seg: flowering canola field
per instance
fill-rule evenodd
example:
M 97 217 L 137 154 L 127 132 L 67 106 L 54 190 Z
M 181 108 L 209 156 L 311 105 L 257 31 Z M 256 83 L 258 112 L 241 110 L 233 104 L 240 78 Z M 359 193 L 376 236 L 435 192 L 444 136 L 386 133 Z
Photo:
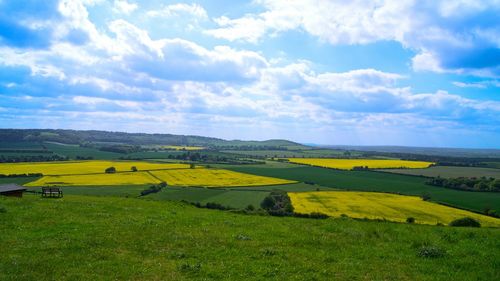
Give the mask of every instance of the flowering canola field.
M 161 169 L 172 169 L 189 168 L 189 164 L 165 163 L 153 163 L 141 161 L 112 161 L 93 160 L 89 161 L 71 161 L 49 162 L 35 162 L 13 163 L 0 163 L 0 174 L 17 174 L 40 173 L 44 175 L 68 175 L 81 174 L 104 173 L 105 169 L 111 167 L 115 167 L 117 171 L 121 171 L 125 172 L 130 171 L 132 166 L 135 166 L 139 171 Z
M 116 185 L 130 185 L 153 184 L 157 184 L 161 182 L 147 172 L 123 172 L 125 173 L 104 174 L 94 174 L 74 175 L 50 176 L 45 176 L 35 181 L 25 184 L 25 186 L 33 187 L 40 186 L 84 186 L 89 185 L 93 186 Z
M 182 169 L 180 170 L 165 170 L 151 171 L 151 174 L 170 185 L 181 186 L 193 186 L 216 187 L 254 186 L 287 184 L 296 182 L 282 179 L 248 174 L 219 169 Z
M 433 164 L 432 162 L 416 161 L 399 160 L 389 159 L 346 159 L 324 158 L 288 158 L 288 161 L 292 163 L 302 164 L 322 167 L 339 169 L 346 170 L 352 170 L 354 167 L 365 166 L 372 169 L 381 168 L 426 168 Z
M 455 219 L 465 217 L 471 217 L 480 221 L 482 226 L 500 227 L 500 219 L 486 216 L 463 210 L 425 201 L 419 197 L 413 196 L 405 196 L 392 194 L 371 192 L 329 191 L 323 192 L 308 192 L 288 193 L 293 205 L 295 212 L 306 214 L 317 212 L 323 213 L 333 217 L 339 217 L 343 214 L 354 218 L 385 219 L 392 221 L 405 222 L 408 217 L 415 217 L 415 223 L 426 224 L 435 224 L 440 223 L 447 224 Z
M 205 147 L 195 146 L 182 146 L 170 145 L 166 145 L 164 146 L 160 146 L 165 149 L 179 150 L 183 150 L 192 151 L 201 150 L 205 149 Z

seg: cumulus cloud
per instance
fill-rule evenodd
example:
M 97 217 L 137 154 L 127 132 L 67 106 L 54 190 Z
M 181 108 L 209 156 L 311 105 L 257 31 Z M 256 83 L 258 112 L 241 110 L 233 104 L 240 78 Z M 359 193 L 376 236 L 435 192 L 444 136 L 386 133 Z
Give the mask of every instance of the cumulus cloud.
M 113 11 L 117 13 L 122 13 L 127 15 L 134 11 L 138 8 L 138 5 L 135 3 L 130 3 L 126 1 L 128 0 L 115 0 L 114 3 Z
M 255 2 L 265 8 L 264 12 L 257 14 L 247 14 L 242 17 L 233 19 L 223 16 L 213 20 L 219 27 L 205 31 L 208 35 L 232 41 L 240 40 L 256 43 L 269 34 L 273 35 L 290 30 L 302 30 L 332 44 L 364 44 L 388 40 L 396 41 L 418 53 L 413 60 L 413 68 L 418 71 L 470 73 L 481 76 L 500 76 L 500 50 L 499 37 L 500 24 L 495 19 L 500 10 L 499 1 L 390 1 L 323 1 L 311 0 L 305 1 L 261 0 Z
M 177 4 L 166 5 L 159 9 L 148 11 L 147 15 L 151 17 L 169 17 L 186 15 L 190 15 L 197 18 L 204 19 L 208 18 L 207 12 L 203 7 L 198 4 L 177 3 Z
M 0 51 L 0 123 L 21 127 L 95 128 L 99 129 L 200 134 L 231 138 L 290 138 L 302 141 L 335 141 L 332 136 L 350 140 L 383 133 L 397 138 L 403 134 L 414 140 L 416 132 L 447 130 L 451 136 L 475 132 L 499 139 L 500 105 L 498 101 L 476 100 L 439 90 L 421 93 L 404 86 L 407 76 L 368 68 L 345 71 L 318 71 L 313 62 L 296 59 L 283 61 L 270 58 L 263 52 L 238 48 L 228 45 L 208 46 L 194 40 L 153 36 L 148 28 L 122 19 L 112 19 L 98 26 L 90 20 L 88 5 L 99 5 L 86 1 L 62 1 L 55 3 L 45 16 L 38 15 L 28 24 L 11 17 L 6 19 L 35 32 L 40 28 L 50 28 L 49 39 L 38 45 L 33 42 L 22 44 L 1 32 Z M 389 15 L 403 9 L 405 5 L 366 12 L 364 21 L 369 21 L 377 12 L 386 24 L 373 28 L 371 35 L 365 32 L 366 26 L 357 27 L 357 19 L 350 19 L 346 13 L 340 17 L 346 21 L 338 34 L 330 30 L 324 34 L 319 28 L 323 23 L 320 17 L 295 21 L 299 14 L 316 12 L 316 8 L 294 2 L 281 11 L 281 2 L 261 2 L 277 11 L 270 10 L 262 15 L 245 15 L 246 23 L 237 23 L 228 18 L 218 18 L 220 26 L 235 27 L 231 37 L 258 42 L 268 34 L 300 27 L 331 43 L 363 43 L 392 38 L 406 42 L 408 34 L 403 32 L 396 35 L 386 26 L 399 25 Z M 450 71 L 451 61 L 444 65 L 442 57 L 426 44 L 407 43 L 422 51 L 414 60 L 414 65 L 423 65 L 436 71 Z M 202 18 L 207 17 L 205 9 L 195 4 L 166 5 L 162 10 L 168 16 L 187 14 Z M 469 46 L 451 36 L 437 32 L 427 34 L 428 38 L 438 38 L 445 45 Z M 455 6 L 446 5 L 438 11 L 445 17 L 452 18 L 458 13 Z M 495 31 L 481 30 L 483 40 L 493 40 Z M 320 1 L 316 4 L 322 10 L 335 7 L 330 2 Z M 250 25 L 254 20 L 261 21 L 264 28 Z M 455 81 L 457 87 L 467 87 L 473 85 Z M 18 12 L 28 19 L 30 9 Z M 472 6 L 469 14 L 485 8 Z M 491 64 L 480 64 L 491 70 Z

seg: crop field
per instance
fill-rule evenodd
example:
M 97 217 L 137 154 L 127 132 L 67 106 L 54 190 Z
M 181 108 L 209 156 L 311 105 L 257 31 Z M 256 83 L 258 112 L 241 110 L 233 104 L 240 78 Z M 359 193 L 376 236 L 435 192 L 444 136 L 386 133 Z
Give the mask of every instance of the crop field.
M 167 145 L 163 145 L 165 146 L 161 146 L 161 148 L 175 150 L 183 150 L 192 151 L 201 150 L 205 149 L 205 147 L 195 146 L 185 146 Z
M 192 186 L 215 187 L 251 186 L 272 185 L 277 185 L 294 183 L 294 181 L 275 178 L 241 173 L 220 169 L 180 169 L 176 170 L 165 170 L 151 171 L 151 174 L 170 185 L 179 186 Z
M 489 168 L 467 167 L 443 166 L 436 166 L 423 169 L 383 169 L 378 171 L 400 174 L 413 175 L 429 177 L 456 178 L 459 177 L 487 177 L 500 178 L 500 169 Z
M 345 170 L 351 170 L 355 167 L 367 167 L 371 169 L 394 168 L 426 168 L 433 164 L 432 162 L 416 161 L 397 160 L 387 159 L 351 159 L 319 158 L 287 158 L 290 162 L 298 164 L 302 164 L 321 167 L 338 169 Z
M 303 182 L 311 182 L 322 186 L 342 189 L 362 191 L 391 192 L 419 196 L 425 193 L 431 195 L 431 201 L 447 204 L 461 208 L 472 210 L 479 212 L 483 212 L 485 208 L 491 208 L 495 210 L 500 210 L 500 193 L 484 192 L 470 192 L 450 189 L 426 185 L 426 178 L 404 175 L 367 171 L 350 171 L 329 169 L 309 166 L 298 166 L 290 164 L 280 167 L 270 168 L 265 165 L 231 166 L 223 166 L 227 169 L 240 172 L 264 176 L 281 178 Z
M 106 168 L 115 167 L 117 172 L 124 172 L 131 171 L 131 167 L 135 166 L 139 171 L 144 170 L 167 169 L 176 169 L 189 168 L 189 165 L 185 164 L 159 163 L 154 163 L 138 161 L 113 161 L 98 160 L 94 161 L 73 161 L 51 162 L 14 163 L 0 163 L 0 174 L 17 174 L 40 173 L 44 175 L 70 175 L 81 174 L 104 173 Z
M 354 218 L 385 219 L 390 221 L 405 222 L 408 217 L 415 217 L 415 223 L 426 224 L 435 224 L 439 223 L 446 224 L 450 223 L 452 220 L 464 217 L 471 217 L 480 221 L 483 226 L 496 227 L 500 227 L 500 219 L 490 217 L 425 201 L 418 197 L 412 196 L 405 196 L 392 194 L 369 192 L 332 191 L 330 192 L 314 192 L 288 193 L 296 212 L 306 214 L 314 212 L 320 212 L 335 217 L 339 217 L 343 214 Z
M 158 179 L 152 176 L 147 172 L 122 172 L 124 173 L 104 174 L 93 174 L 71 175 L 61 175 L 63 176 L 53 175 L 45 176 L 35 181 L 25 184 L 26 187 L 45 186 L 83 186 L 87 185 L 91 186 L 104 185 L 132 185 L 155 184 L 161 183 Z

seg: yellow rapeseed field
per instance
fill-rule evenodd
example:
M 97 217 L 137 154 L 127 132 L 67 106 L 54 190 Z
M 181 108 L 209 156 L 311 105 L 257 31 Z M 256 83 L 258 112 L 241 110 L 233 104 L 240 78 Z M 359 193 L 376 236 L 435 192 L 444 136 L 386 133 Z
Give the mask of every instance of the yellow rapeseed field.
M 152 171 L 151 173 L 158 178 L 170 185 L 181 186 L 193 186 L 216 187 L 254 186 L 269 185 L 273 185 L 294 183 L 295 181 L 286 180 L 277 178 L 267 177 L 241 173 L 220 169 L 181 169 L 179 170 L 170 170 Z
M 164 146 L 160 146 L 165 149 L 180 150 L 185 150 L 190 151 L 201 150 L 205 149 L 205 147 L 195 146 L 181 146 L 171 145 L 168 145 Z
M 117 171 L 131 171 L 131 167 L 135 166 L 139 171 L 143 170 L 168 169 L 189 168 L 188 164 L 155 163 L 140 161 L 114 161 L 93 160 L 89 161 L 72 161 L 50 162 L 8 163 L 0 163 L 0 174 L 16 174 L 39 173 L 46 175 L 71 175 L 80 174 L 103 173 L 107 167 L 115 167 Z
M 380 168 L 426 168 L 433 164 L 432 162 L 416 161 L 399 160 L 387 159 L 346 159 L 324 158 L 288 158 L 289 162 L 293 163 L 337 169 L 348 170 L 361 166 L 373 169 Z
M 500 227 L 500 219 L 498 219 L 438 204 L 425 201 L 418 197 L 414 196 L 405 196 L 392 194 L 369 192 L 331 191 L 320 192 L 306 192 L 288 193 L 293 205 L 295 212 L 306 214 L 317 212 L 323 213 L 333 217 L 339 217 L 343 214 L 355 218 L 382 219 L 386 219 L 390 221 L 405 222 L 408 217 L 415 217 L 415 223 L 426 224 L 435 224 L 440 223 L 447 224 L 455 219 L 465 217 L 471 217 L 480 221 L 483 226 Z
M 45 176 L 35 181 L 25 184 L 25 186 L 35 187 L 36 186 L 71 186 L 100 185 L 98 186 L 107 185 L 128 185 L 151 184 L 157 184 L 161 182 L 147 172 L 123 172 L 125 173 L 103 174 L 71 175 L 55 176 Z

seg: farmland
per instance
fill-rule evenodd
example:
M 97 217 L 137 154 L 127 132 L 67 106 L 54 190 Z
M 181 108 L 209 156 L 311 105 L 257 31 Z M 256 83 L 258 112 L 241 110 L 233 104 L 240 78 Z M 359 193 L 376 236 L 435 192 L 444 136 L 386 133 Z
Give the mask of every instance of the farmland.
M 189 168 L 189 165 L 185 164 L 172 164 L 131 161 L 74 161 L 52 162 L 30 163 L 0 163 L 0 174 L 17 174 L 40 173 L 44 175 L 68 175 L 81 174 L 104 173 L 105 169 L 114 166 L 117 172 L 124 172 L 131 171 L 131 167 L 136 167 L 139 171 L 144 170 L 167 169 L 176 169 Z
M 184 170 L 169 170 L 153 171 L 150 173 L 157 178 L 172 185 L 179 186 L 193 186 L 216 187 L 250 186 L 271 185 L 276 185 L 293 183 L 294 181 L 268 177 L 258 176 L 230 171 L 221 169 L 197 169 L 194 171 L 191 169 L 186 169 Z
M 399 174 L 414 175 L 418 176 L 433 177 L 453 178 L 462 177 L 487 177 L 500 178 L 500 169 L 487 168 L 471 167 L 461 167 L 437 166 L 424 169 L 383 169 L 379 171 Z
M 288 158 L 288 162 L 289 161 L 293 163 L 314 166 L 337 169 L 346 170 L 351 170 L 357 167 L 366 167 L 371 169 L 392 168 L 426 168 L 433 164 L 432 162 L 416 161 L 395 160 L 391 159 L 338 159 L 330 158 L 332 159 L 324 158 Z
M 154 184 L 158 184 L 162 181 L 160 181 L 147 172 L 124 172 L 120 173 L 107 174 L 105 173 L 99 174 L 67 175 L 58 176 L 54 175 L 45 176 L 35 181 L 26 184 L 24 185 L 30 187 L 43 186 L 79 186 L 88 185 L 92 186 L 103 185 L 108 185 L 112 186 L 117 185 L 135 185 Z
M 430 224 L 447 224 L 456 219 L 463 217 L 471 217 L 477 219 L 483 226 L 500 227 L 500 219 L 490 217 L 425 201 L 418 197 L 412 196 L 405 196 L 385 193 L 365 192 L 350 192 L 332 191 L 330 192 L 312 192 L 290 193 L 289 194 L 296 212 L 305 214 L 318 212 L 337 217 L 344 215 L 355 218 L 384 219 L 391 221 L 405 222 L 408 217 L 415 218 L 415 223 Z
M 348 171 L 306 166 L 299 166 L 291 164 L 282 163 L 281 166 L 274 168 L 268 168 L 263 165 L 236 166 L 232 167 L 228 166 L 222 166 L 227 169 L 247 173 L 265 176 L 294 180 L 302 182 L 311 182 L 322 186 L 348 190 L 386 192 L 396 193 L 419 196 L 423 194 L 429 194 L 432 201 L 441 203 L 478 212 L 483 212 L 485 208 L 491 208 L 496 210 L 500 210 L 500 193 L 476 192 L 467 192 L 425 185 L 426 179 L 418 177 L 412 176 L 366 171 Z
M 160 147 L 164 149 L 175 150 L 181 150 L 192 151 L 201 150 L 205 149 L 205 147 L 195 146 L 184 146 L 172 145 L 168 145 L 166 146 L 162 146 Z

